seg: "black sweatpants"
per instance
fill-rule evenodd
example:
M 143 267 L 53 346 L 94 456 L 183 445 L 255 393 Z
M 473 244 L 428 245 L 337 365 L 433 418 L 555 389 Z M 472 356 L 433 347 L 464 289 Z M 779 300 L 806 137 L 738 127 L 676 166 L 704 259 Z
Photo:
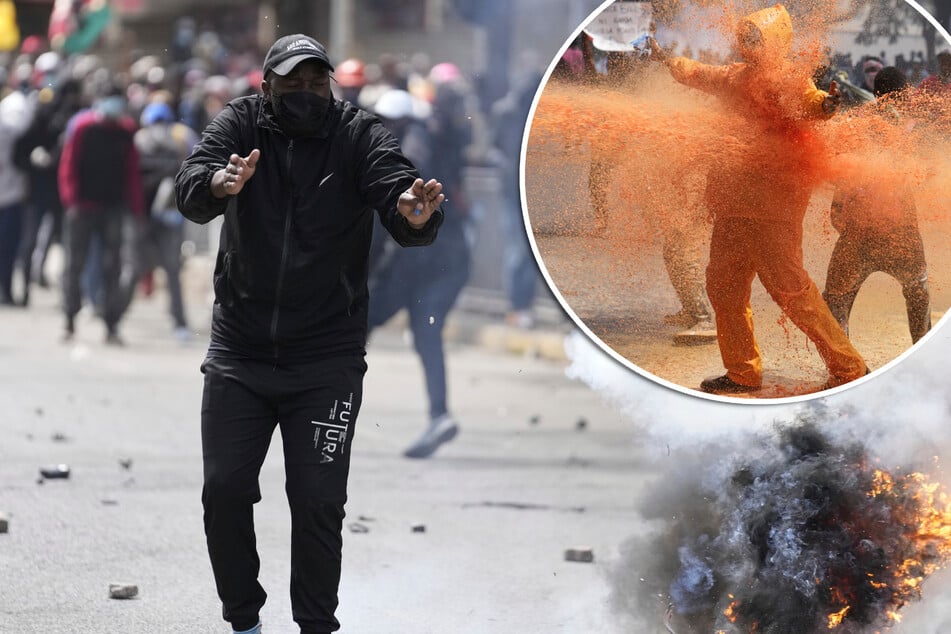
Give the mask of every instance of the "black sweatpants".
M 341 571 L 342 535 L 351 445 L 362 396 L 363 378 L 367 367 L 362 354 L 285 367 L 265 362 L 208 357 L 203 364 L 202 438 L 204 473 L 202 500 L 208 549 L 225 620 L 236 630 L 251 629 L 257 622 L 267 595 L 257 580 L 260 566 L 253 523 L 253 504 L 261 500 L 258 478 L 276 425 L 281 425 L 286 481 L 286 491 L 291 513 L 291 572 L 290 591 L 293 617 L 304 634 L 332 632 L 340 628 L 334 613 L 338 603 L 337 594 Z

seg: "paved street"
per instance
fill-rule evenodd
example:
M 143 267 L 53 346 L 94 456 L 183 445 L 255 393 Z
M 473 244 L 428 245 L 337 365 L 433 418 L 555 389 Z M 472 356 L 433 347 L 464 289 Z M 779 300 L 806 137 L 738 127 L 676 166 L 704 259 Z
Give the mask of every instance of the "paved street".
M 612 590 L 631 597 L 639 586 L 638 556 L 625 543 L 657 526 L 640 515 L 651 485 L 701 454 L 707 443 L 790 417 L 793 407 L 737 406 L 709 402 L 662 389 L 613 363 L 586 342 L 570 336 L 566 358 L 550 351 L 561 330 L 509 334 L 458 313 L 450 328 L 451 405 L 464 426 L 459 438 L 429 461 L 408 461 L 399 454 L 422 428 L 425 408 L 419 367 L 397 323 L 378 332 L 371 343 L 365 401 L 356 436 L 346 527 L 340 616 L 344 633 L 667 633 L 656 613 L 619 614 L 611 608 Z M 54 293 L 40 292 L 33 307 L 0 311 L 0 512 L 10 516 L 9 534 L 0 534 L 0 633 L 225 632 L 203 543 L 200 502 L 201 470 L 198 423 L 205 327 L 184 347 L 171 336 L 162 295 L 136 301 L 124 325 L 127 349 L 105 348 L 100 324 L 85 316 L 78 321 L 78 341 L 67 346 L 57 341 L 61 324 Z M 843 432 L 868 441 L 876 453 L 896 463 L 922 447 L 946 457 L 948 402 L 943 390 L 949 336 L 942 331 L 901 367 L 828 401 L 860 410 L 855 422 L 833 419 Z M 284 502 L 281 456 L 273 450 L 262 471 L 263 502 L 256 509 L 263 584 L 271 595 L 262 615 L 267 634 L 294 633 L 287 593 L 290 518 Z M 939 575 L 925 584 L 924 601 L 908 606 L 897 634 L 947 634 L 951 584 Z M 207 324 L 206 289 L 192 287 L 189 308 L 193 324 Z M 129 602 L 107 598 L 110 582 L 136 583 L 140 595 Z M 71 479 L 38 481 L 40 466 L 68 463 Z M 565 562 L 566 548 L 591 547 L 594 563 Z M 618 565 L 632 586 L 616 586 Z
M 339 616 L 345 632 L 611 632 L 604 567 L 623 540 L 639 529 L 633 500 L 649 475 L 639 467 L 641 451 L 627 421 L 582 383 L 565 378 L 565 361 L 536 359 L 458 343 L 450 348 L 451 405 L 464 426 L 459 438 L 429 461 L 408 461 L 399 454 L 423 427 L 425 406 L 419 368 L 398 327 L 390 327 L 374 337 L 352 466 Z M 171 338 L 162 295 L 137 302 L 124 323 L 125 349 L 104 347 L 101 323 L 81 315 L 75 344 L 58 343 L 61 321 L 53 292 L 39 292 L 32 308 L 0 311 L 0 431 L 0 511 L 10 515 L 10 533 L 0 535 L 0 632 L 225 632 L 204 547 L 200 504 L 201 468 L 198 425 L 204 333 L 186 347 Z M 261 476 L 264 500 L 256 509 L 263 584 L 271 595 L 262 615 L 267 633 L 294 632 L 287 595 L 289 515 L 284 500 L 281 458 L 275 441 Z M 132 601 L 110 600 L 107 593 L 111 582 L 137 583 L 140 595 Z M 71 479 L 38 482 L 40 466 L 68 463 Z M 595 564 L 564 561 L 565 548 L 593 547 Z M 189 305 L 193 324 L 208 323 L 201 298 Z M 412 533 L 413 524 L 425 524 L 425 533 Z

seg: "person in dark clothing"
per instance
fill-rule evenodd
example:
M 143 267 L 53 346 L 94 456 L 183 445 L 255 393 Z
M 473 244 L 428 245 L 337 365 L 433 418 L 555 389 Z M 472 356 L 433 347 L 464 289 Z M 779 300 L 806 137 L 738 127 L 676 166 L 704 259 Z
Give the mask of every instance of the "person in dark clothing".
M 79 111 L 81 104 L 81 86 L 77 80 L 69 78 L 54 87 L 41 89 L 35 114 L 29 128 L 17 141 L 14 150 L 14 163 L 28 174 L 29 182 L 29 197 L 27 203 L 27 221 L 19 255 L 24 281 L 21 303 L 28 306 L 30 285 L 35 282 L 44 287 L 48 286 L 43 270 L 50 246 L 59 239 L 63 218 L 63 209 L 57 191 L 57 174 L 67 122 Z
M 27 182 L 24 173 L 17 168 L 13 160 L 15 141 L 29 125 L 32 113 L 26 95 L 18 90 L 12 92 L 0 101 L 0 306 L 16 304 L 13 294 L 13 273 L 17 251 L 20 242 L 24 202 L 27 192 Z
M 183 161 L 191 152 L 197 140 L 197 134 L 185 124 L 174 121 L 174 113 L 167 103 L 156 102 L 146 105 L 140 117 L 141 128 L 135 134 L 134 141 L 139 152 L 145 201 L 149 214 L 137 237 L 133 272 L 123 290 L 125 306 L 130 304 L 137 282 L 157 265 L 164 271 L 169 297 L 170 312 L 174 323 L 176 337 L 183 342 L 189 339 L 180 279 L 181 265 L 181 249 L 184 236 L 184 219 L 175 207 L 174 178 Z
M 534 96 L 543 77 L 540 73 L 534 73 L 513 86 L 507 95 L 493 103 L 490 114 L 493 146 L 499 149 L 499 172 L 501 176 L 500 203 L 502 207 L 502 221 L 506 240 L 503 271 L 503 284 L 509 304 L 505 321 L 511 325 L 526 328 L 534 325 L 533 306 L 540 274 L 525 227 L 520 199 L 519 160 L 523 133 Z
M 445 97 L 435 100 L 430 129 L 413 116 L 413 97 L 404 90 L 392 89 L 381 96 L 373 108 L 386 127 L 400 139 L 404 153 L 420 168 L 439 176 L 447 192 L 454 192 L 446 202 L 454 213 L 448 214 L 435 243 L 423 249 L 400 249 L 394 241 L 376 228 L 371 251 L 369 325 L 371 330 L 385 323 L 403 308 L 407 308 L 414 346 L 422 364 L 429 403 L 429 423 L 419 437 L 403 454 L 410 458 L 428 458 L 440 447 L 458 434 L 458 422 L 449 412 L 443 336 L 446 319 L 469 275 L 469 249 L 465 236 L 464 215 L 458 212 L 463 202 L 461 187 L 462 158 L 441 160 L 438 169 L 431 161 L 433 149 L 446 147 L 449 154 L 464 147 L 465 132 L 451 133 L 450 113 L 440 109 L 462 107 L 460 103 Z M 437 135 L 443 139 L 443 143 L 436 142 Z
M 286 475 L 286 492 L 291 512 L 291 597 L 293 617 L 304 634 L 337 631 L 337 593 L 341 571 L 342 528 L 351 446 L 361 402 L 366 350 L 368 297 L 367 272 L 374 210 L 387 230 L 402 247 L 431 244 L 443 219 L 441 182 L 424 181 L 377 117 L 331 97 L 331 63 L 324 47 L 310 36 L 298 34 L 278 38 L 264 59 L 262 94 L 233 99 L 203 132 L 202 138 L 175 178 L 178 206 L 184 217 L 203 224 L 223 213 L 224 223 L 214 277 L 215 298 L 210 347 L 203 363 L 202 437 L 204 469 L 202 499 L 208 549 L 225 620 L 238 632 L 260 632 L 259 612 L 267 596 L 258 581 L 259 561 L 255 546 L 252 505 L 261 499 L 258 478 L 275 427 L 280 424 Z
M 118 324 L 124 309 L 120 285 L 124 225 L 129 214 L 142 217 L 144 209 L 138 153 L 132 140 L 137 125 L 125 112 L 127 103 L 120 91 L 114 90 L 98 100 L 91 109 L 77 114 L 69 125 L 58 172 L 59 193 L 65 212 L 64 236 L 65 256 L 64 288 L 65 340 L 71 340 L 75 332 L 75 317 L 81 308 L 82 298 L 80 280 L 92 239 L 98 238 L 101 251 L 101 299 L 99 304 L 106 327 L 106 344 L 123 345 L 118 333 Z

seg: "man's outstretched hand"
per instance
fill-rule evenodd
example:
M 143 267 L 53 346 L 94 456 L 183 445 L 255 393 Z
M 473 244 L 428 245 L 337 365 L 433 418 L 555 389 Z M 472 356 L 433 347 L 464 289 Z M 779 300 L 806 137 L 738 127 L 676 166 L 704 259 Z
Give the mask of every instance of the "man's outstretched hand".
M 244 184 L 254 175 L 257 163 L 260 157 L 260 149 L 253 149 L 248 156 L 243 158 L 236 154 L 232 154 L 226 167 L 218 170 L 213 176 L 210 185 L 212 193 L 216 198 L 225 198 L 226 196 L 238 194 L 243 188 Z
M 836 112 L 840 105 L 841 101 L 841 94 L 838 87 L 838 83 L 834 80 L 831 81 L 827 96 L 823 100 L 822 105 L 822 109 L 825 114 L 830 115 Z
M 443 185 L 434 179 L 425 182 L 419 178 L 414 181 L 412 186 L 401 195 L 397 204 L 397 211 L 404 216 L 412 227 L 418 229 L 423 227 L 438 207 L 446 199 L 442 193 Z

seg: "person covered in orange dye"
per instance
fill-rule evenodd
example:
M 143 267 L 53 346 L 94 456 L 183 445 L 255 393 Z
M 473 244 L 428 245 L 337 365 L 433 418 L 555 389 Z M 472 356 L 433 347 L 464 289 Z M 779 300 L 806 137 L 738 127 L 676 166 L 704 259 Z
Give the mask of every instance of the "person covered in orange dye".
M 848 335 L 851 309 L 862 284 L 874 272 L 884 272 L 899 281 L 902 286 L 912 343 L 918 342 L 932 327 L 927 269 L 922 238 L 918 226 L 914 194 L 909 186 L 895 188 L 893 184 L 883 182 L 876 174 L 871 174 L 838 187 L 831 206 L 831 222 L 840 234 L 831 256 L 823 295 L 832 313 Z M 875 80 L 875 96 L 886 102 L 890 110 L 897 115 L 908 89 L 908 83 L 903 73 L 895 67 L 886 67 L 879 72 Z
M 665 63 L 677 82 L 718 96 L 725 105 L 742 115 L 753 141 L 742 156 L 719 162 L 708 172 L 706 200 L 714 219 L 706 278 L 707 292 L 714 310 L 720 351 L 726 374 L 701 381 L 700 390 L 716 394 L 739 394 L 755 392 L 762 387 L 762 357 L 754 335 L 750 300 L 753 278 L 758 276 L 766 290 L 790 320 L 811 339 L 831 374 L 821 390 L 844 384 L 867 374 L 867 366 L 827 307 L 819 291 L 803 267 L 802 224 L 813 188 L 807 173 L 815 152 L 809 121 L 831 117 L 838 108 L 840 99 L 836 83 L 826 92 L 816 88 L 807 71 L 801 73 L 789 60 L 792 38 L 792 21 L 784 6 L 775 5 L 741 18 L 737 28 L 737 49 L 744 61 L 715 67 L 682 57 L 668 58 L 656 42 L 651 43 L 653 57 Z

